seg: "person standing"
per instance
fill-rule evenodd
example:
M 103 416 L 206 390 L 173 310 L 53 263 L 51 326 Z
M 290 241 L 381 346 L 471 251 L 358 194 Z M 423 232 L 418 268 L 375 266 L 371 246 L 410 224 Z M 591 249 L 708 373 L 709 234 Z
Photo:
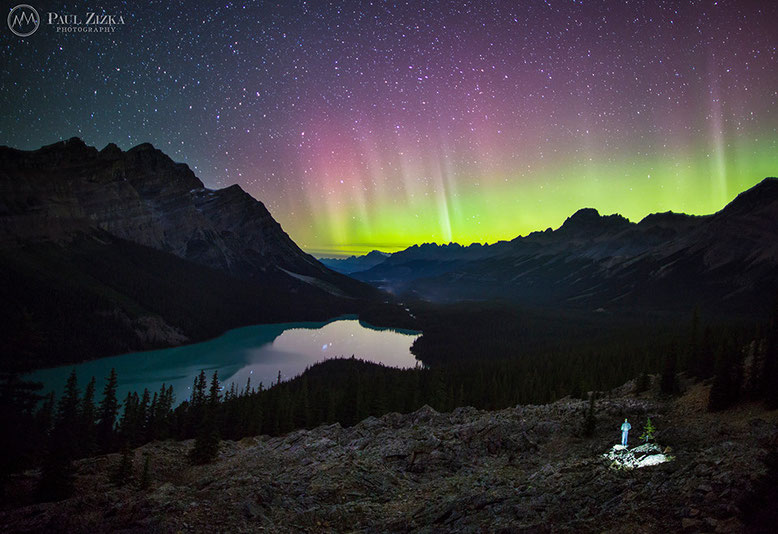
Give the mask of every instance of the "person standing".
M 624 422 L 621 426 L 622 436 L 622 446 L 627 447 L 629 430 L 631 429 L 631 426 L 627 419 L 625 418 Z

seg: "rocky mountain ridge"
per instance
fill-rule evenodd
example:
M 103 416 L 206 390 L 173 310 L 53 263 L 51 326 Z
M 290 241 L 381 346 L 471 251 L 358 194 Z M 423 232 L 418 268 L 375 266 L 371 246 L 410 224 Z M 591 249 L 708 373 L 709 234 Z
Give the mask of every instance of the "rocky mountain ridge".
M 206 339 L 235 327 L 266 322 L 320 320 L 347 313 L 358 313 L 363 306 L 384 297 L 376 289 L 327 268 L 295 244 L 262 204 L 236 185 L 218 190 L 208 190 L 186 165 L 175 162 L 147 142 L 124 152 L 112 143 L 99 151 L 75 137 L 29 152 L 0 146 L 0 298 L 5 303 L 0 312 L 0 334 L 8 342 L 0 358 L 0 368 L 39 367 Z
M 391 254 L 377 250 L 373 250 L 367 254 L 360 256 L 353 255 L 346 258 L 319 258 L 319 261 L 328 267 L 338 272 L 345 274 L 349 274 L 353 272 L 357 272 L 366 270 L 385 261 Z
M 672 212 L 649 215 L 636 224 L 618 215 L 601 216 L 595 209 L 585 208 L 572 215 L 559 228 L 489 245 L 474 244 L 469 246 L 424 244 L 393 254 L 383 262 L 365 271 L 352 273 L 353 277 L 404 296 L 431 300 L 506 299 L 528 304 L 583 307 L 591 309 L 647 308 L 668 309 L 695 306 L 738 310 L 769 309 L 778 289 L 778 216 L 778 179 L 766 178 L 754 187 L 742 193 L 715 215 L 691 216 Z
M 11 246 L 33 240 L 63 240 L 75 232 L 100 229 L 116 237 L 173 254 L 179 257 L 244 278 L 261 278 L 268 270 L 279 272 L 278 268 L 319 279 L 338 293 L 359 287 L 347 278 L 337 275 L 300 249 L 273 218 L 262 203 L 254 199 L 236 184 L 219 190 L 208 190 L 186 165 L 175 162 L 147 142 L 124 152 L 112 143 L 100 151 L 87 145 L 77 137 L 28 152 L 0 147 L 0 189 L 3 201 L 0 207 L 0 246 Z

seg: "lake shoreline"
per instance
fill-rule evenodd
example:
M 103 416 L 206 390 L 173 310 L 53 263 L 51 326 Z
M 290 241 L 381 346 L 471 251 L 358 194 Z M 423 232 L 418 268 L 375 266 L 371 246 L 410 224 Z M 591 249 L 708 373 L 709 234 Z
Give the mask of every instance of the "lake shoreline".
M 23 379 L 43 383 L 45 392 L 61 393 L 67 377 L 74 369 L 81 388 L 93 377 L 97 380 L 98 398 L 102 392 L 102 382 L 114 367 L 118 371 L 120 396 L 134 390 L 139 394 L 148 389 L 151 394 L 163 385 L 173 385 L 179 402 L 188 396 L 193 379 L 203 370 L 209 375 L 218 372 L 223 387 L 243 388 L 249 379 L 255 388 L 261 384 L 265 387 L 276 382 L 280 372 L 283 382 L 299 375 L 313 365 L 329 359 L 355 357 L 398 368 L 414 367 L 418 362 L 409 349 L 422 332 L 388 327 L 375 327 L 352 313 L 324 321 L 273 323 L 245 326 L 229 330 L 210 340 L 167 348 L 127 353 L 71 364 L 39 369 L 23 375 Z

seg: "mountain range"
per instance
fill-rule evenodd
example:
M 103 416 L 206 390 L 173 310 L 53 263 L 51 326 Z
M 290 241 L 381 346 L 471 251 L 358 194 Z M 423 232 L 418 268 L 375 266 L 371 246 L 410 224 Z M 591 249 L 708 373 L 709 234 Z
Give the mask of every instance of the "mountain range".
M 326 266 L 338 272 L 345 274 L 349 274 L 366 270 L 371 268 L 384 262 L 391 254 L 377 250 L 374 250 L 365 255 L 359 256 L 353 255 L 346 258 L 319 258 L 319 261 Z
M 33 366 L 74 361 L 123 352 L 177 344 L 212 337 L 230 328 L 254 323 L 327 318 L 347 312 L 354 313 L 381 294 L 375 288 L 330 270 L 298 247 L 263 205 L 236 185 L 217 190 L 207 189 L 186 165 L 175 162 L 148 143 L 123 151 L 112 143 L 99 151 L 76 137 L 30 152 L 0 146 L 0 297 L 4 303 L 0 315 L 0 330 L 8 344 L 2 364 L 13 362 Z
M 234 327 L 269 322 L 320 320 L 346 313 L 375 313 L 390 299 L 386 292 L 405 298 L 441 302 L 495 299 L 523 305 L 606 311 L 625 309 L 687 311 L 694 307 L 762 314 L 773 304 L 778 288 L 778 179 L 768 178 L 741 194 L 715 215 L 699 216 L 670 213 L 651 214 L 636 224 L 619 215 L 601 215 L 592 208 L 580 209 L 557 228 L 490 245 L 422 244 L 390 255 L 375 250 L 366 256 L 318 261 L 300 249 L 260 203 L 236 185 L 217 190 L 206 188 L 190 169 L 146 143 L 124 152 L 112 143 L 99 150 L 74 137 L 30 152 L 0 146 L 0 335 L 4 341 L 0 367 L 40 367 L 207 339 Z
M 361 271 L 350 271 L 349 275 L 404 297 L 436 301 L 501 299 L 528 304 L 581 307 L 599 310 L 610 310 L 622 308 L 689 309 L 695 306 L 721 310 L 760 312 L 771 306 L 778 292 L 778 179 L 768 178 L 738 196 L 720 211 L 712 215 L 696 216 L 670 212 L 651 214 L 636 224 L 619 215 L 600 215 L 595 209 L 587 208 L 577 211 L 558 228 L 488 245 L 430 244 L 416 245 L 388 256 L 378 264 Z

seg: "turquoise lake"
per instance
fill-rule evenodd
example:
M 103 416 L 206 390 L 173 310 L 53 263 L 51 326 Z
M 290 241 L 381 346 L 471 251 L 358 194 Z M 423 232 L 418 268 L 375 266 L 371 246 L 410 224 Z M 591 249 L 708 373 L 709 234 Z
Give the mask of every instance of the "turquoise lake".
M 231 330 L 212 340 L 180 347 L 133 353 L 99 359 L 79 364 L 39 370 L 29 374 L 26 378 L 44 383 L 45 391 L 61 392 L 68 376 L 75 368 L 81 392 L 93 375 L 97 380 L 97 397 L 101 396 L 105 380 L 113 367 L 117 370 L 119 385 L 117 393 L 121 400 L 130 391 L 137 391 L 140 395 L 145 387 L 151 392 L 159 391 L 162 384 L 173 385 L 177 404 L 189 398 L 194 377 L 203 369 L 209 378 L 216 370 L 224 387 L 229 389 L 231 382 L 243 389 L 250 377 L 253 388 L 261 383 L 266 387 L 276 381 L 280 370 L 283 381 L 301 374 L 307 367 L 326 359 L 354 356 L 361 359 L 399 368 L 414 367 L 418 362 L 410 351 L 411 344 L 420 334 L 416 332 L 376 328 L 352 318 L 339 318 L 328 322 L 312 322 L 257 325 Z

